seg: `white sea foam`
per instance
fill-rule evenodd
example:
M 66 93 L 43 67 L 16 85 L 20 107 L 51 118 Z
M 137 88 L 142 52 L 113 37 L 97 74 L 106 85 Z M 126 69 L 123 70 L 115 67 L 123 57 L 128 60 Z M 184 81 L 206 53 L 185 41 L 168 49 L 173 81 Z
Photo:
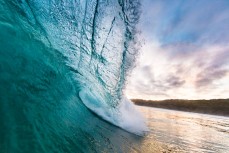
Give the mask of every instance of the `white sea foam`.
M 79 92 L 79 95 L 83 103 L 92 111 L 105 120 L 127 131 L 141 136 L 146 134 L 148 130 L 147 126 L 146 125 L 146 121 L 144 117 L 136 110 L 134 105 L 126 98 L 123 98 L 117 107 L 114 108 L 110 106 L 105 102 L 103 98 L 98 95 L 93 93 L 88 89 L 84 89 Z

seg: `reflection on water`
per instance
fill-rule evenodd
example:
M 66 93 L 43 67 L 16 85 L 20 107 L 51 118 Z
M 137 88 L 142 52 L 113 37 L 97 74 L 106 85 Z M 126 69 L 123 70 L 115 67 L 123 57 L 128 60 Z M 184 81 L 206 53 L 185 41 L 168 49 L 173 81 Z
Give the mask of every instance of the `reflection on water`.
M 143 143 L 146 146 L 150 146 L 150 143 L 156 140 L 162 143 L 167 145 L 171 149 L 167 149 L 167 152 L 218 152 L 216 153 L 223 152 L 223 153 L 227 152 L 229 153 L 229 118 L 227 117 L 209 115 L 193 113 L 177 111 L 163 109 L 144 107 L 138 107 L 139 110 L 142 111 L 148 120 L 148 124 L 150 129 L 150 132 Z

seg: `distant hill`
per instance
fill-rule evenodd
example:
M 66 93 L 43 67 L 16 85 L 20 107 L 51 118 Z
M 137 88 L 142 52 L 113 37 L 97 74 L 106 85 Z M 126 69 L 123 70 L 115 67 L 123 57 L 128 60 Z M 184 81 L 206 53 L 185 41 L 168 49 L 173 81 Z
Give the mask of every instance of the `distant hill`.
M 177 99 L 159 100 L 161 101 L 153 100 L 134 99 L 130 100 L 136 104 L 136 105 L 153 107 L 160 108 L 170 109 L 177 110 L 193 112 L 211 114 L 216 115 L 229 116 L 229 99 L 220 99 L 202 100 L 193 100 Z

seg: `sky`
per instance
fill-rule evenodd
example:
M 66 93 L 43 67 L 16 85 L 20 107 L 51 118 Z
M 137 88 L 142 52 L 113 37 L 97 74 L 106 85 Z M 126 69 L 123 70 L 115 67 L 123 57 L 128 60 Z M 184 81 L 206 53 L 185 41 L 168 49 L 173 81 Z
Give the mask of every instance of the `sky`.
M 140 32 L 139 37 L 141 44 L 135 67 L 129 77 L 125 91 L 128 98 L 137 98 L 158 100 L 167 99 L 202 99 L 229 98 L 229 0 L 142 0 L 142 4 L 141 8 L 142 12 L 138 27 Z

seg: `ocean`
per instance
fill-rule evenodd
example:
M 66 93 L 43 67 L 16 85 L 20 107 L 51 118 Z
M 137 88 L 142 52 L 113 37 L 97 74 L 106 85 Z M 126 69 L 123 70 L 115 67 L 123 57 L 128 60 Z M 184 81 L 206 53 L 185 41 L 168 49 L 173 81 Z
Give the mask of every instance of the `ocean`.
M 0 0 L 0 124 L 0 152 L 4 153 L 29 152 L 119 152 L 125 152 L 131 148 L 118 140 L 126 135 L 125 140 L 134 137 L 141 137 L 148 131 L 144 119 L 129 100 L 123 94 L 126 77 L 132 68 L 137 54 L 136 43 L 136 30 L 135 26 L 138 21 L 140 13 L 139 9 L 140 3 L 136 0 L 131 1 L 115 0 L 102 1 L 92 0 L 74 0 L 70 1 L 64 0 Z

